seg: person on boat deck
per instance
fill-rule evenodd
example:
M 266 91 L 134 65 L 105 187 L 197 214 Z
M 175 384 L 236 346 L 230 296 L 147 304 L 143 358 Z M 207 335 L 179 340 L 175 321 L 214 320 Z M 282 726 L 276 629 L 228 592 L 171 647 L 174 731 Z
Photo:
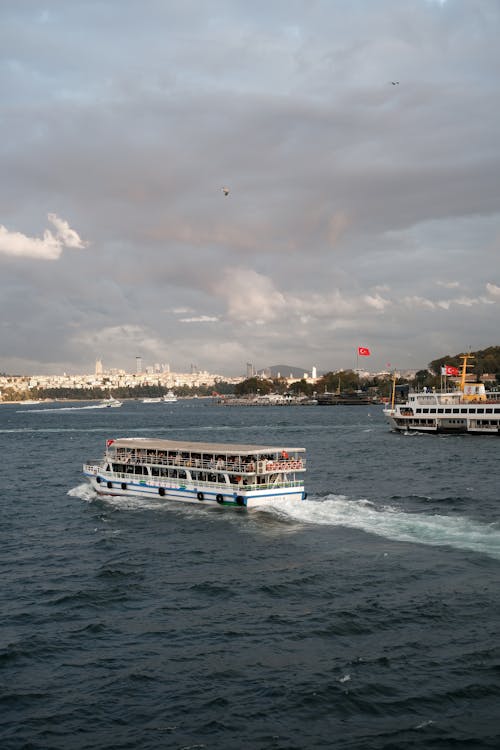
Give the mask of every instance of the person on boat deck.
M 290 457 L 289 456 L 287 452 L 283 450 L 281 453 L 281 458 L 286 460 Z

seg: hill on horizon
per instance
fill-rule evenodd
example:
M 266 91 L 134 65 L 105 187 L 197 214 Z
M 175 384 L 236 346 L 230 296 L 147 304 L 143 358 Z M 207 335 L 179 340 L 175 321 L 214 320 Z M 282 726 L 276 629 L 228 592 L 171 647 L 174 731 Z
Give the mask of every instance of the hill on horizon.
M 302 378 L 305 372 L 309 371 L 305 368 L 301 368 L 283 364 L 279 364 L 266 367 L 258 371 L 258 374 L 267 377 L 272 377 L 274 378 L 279 376 L 284 377 Z
M 471 372 L 481 375 L 484 373 L 495 374 L 500 373 L 500 346 L 491 346 L 485 349 L 467 353 L 471 358 Z M 459 368 L 463 365 L 461 357 L 465 354 L 465 352 L 453 355 L 446 355 L 434 360 L 429 363 L 429 369 L 437 375 L 440 371 L 441 366 L 447 364 Z

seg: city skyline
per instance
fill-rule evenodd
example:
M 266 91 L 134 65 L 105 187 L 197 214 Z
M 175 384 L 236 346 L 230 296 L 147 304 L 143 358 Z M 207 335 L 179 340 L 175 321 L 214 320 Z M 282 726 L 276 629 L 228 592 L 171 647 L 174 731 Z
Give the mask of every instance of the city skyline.
M 0 186 L 0 370 L 21 373 L 80 372 L 99 356 L 116 370 L 134 358 L 168 364 L 177 372 L 195 362 L 200 368 L 236 377 L 250 361 L 258 371 L 276 361 L 322 370 L 354 368 L 358 346 L 369 348 L 371 370 L 423 368 L 436 357 L 495 345 L 500 301 L 500 216 L 497 197 L 500 137 L 497 127 L 500 5 L 462 0 L 391 0 L 330 3 L 326 0 L 248 4 L 243 1 L 108 3 L 5 2 L 0 6 L 0 33 L 4 66 L 0 147 L 5 178 Z

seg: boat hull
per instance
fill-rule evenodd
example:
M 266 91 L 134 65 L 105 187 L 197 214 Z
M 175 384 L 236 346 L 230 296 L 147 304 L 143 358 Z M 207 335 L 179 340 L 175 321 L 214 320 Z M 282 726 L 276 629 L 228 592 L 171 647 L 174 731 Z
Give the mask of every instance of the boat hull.
M 500 422 L 499 418 L 493 419 L 479 419 L 475 416 L 470 416 L 463 418 L 444 417 L 426 418 L 420 418 L 417 416 L 409 416 L 401 414 L 399 411 L 388 410 L 384 410 L 384 415 L 387 419 L 392 429 L 399 432 L 413 432 L 437 434 L 479 434 L 500 435 Z
M 292 500 L 296 501 L 305 499 L 306 495 L 303 486 L 252 491 L 243 488 L 230 491 L 226 489 L 184 485 L 170 485 L 160 482 L 156 483 L 132 481 L 125 482 L 118 479 L 114 479 L 86 473 L 87 478 L 95 492 L 100 496 L 158 498 L 163 501 L 171 501 L 201 505 L 226 506 L 238 507 L 250 509 L 275 505 L 283 502 Z

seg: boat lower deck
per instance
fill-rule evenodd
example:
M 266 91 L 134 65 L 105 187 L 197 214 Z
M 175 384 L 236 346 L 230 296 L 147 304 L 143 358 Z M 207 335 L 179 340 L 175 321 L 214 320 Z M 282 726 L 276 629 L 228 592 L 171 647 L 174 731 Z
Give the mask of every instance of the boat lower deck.
M 283 482 L 278 485 L 274 484 L 238 487 L 234 489 L 226 485 L 204 485 L 190 486 L 186 484 L 154 483 L 143 481 L 136 481 L 112 475 L 103 476 L 99 473 L 90 473 L 86 470 L 85 474 L 98 495 L 121 496 L 140 496 L 152 498 L 156 497 L 169 501 L 185 502 L 198 504 L 202 503 L 216 505 L 253 508 L 272 504 L 286 500 L 300 500 L 305 499 L 306 494 L 302 483 L 295 481 Z

